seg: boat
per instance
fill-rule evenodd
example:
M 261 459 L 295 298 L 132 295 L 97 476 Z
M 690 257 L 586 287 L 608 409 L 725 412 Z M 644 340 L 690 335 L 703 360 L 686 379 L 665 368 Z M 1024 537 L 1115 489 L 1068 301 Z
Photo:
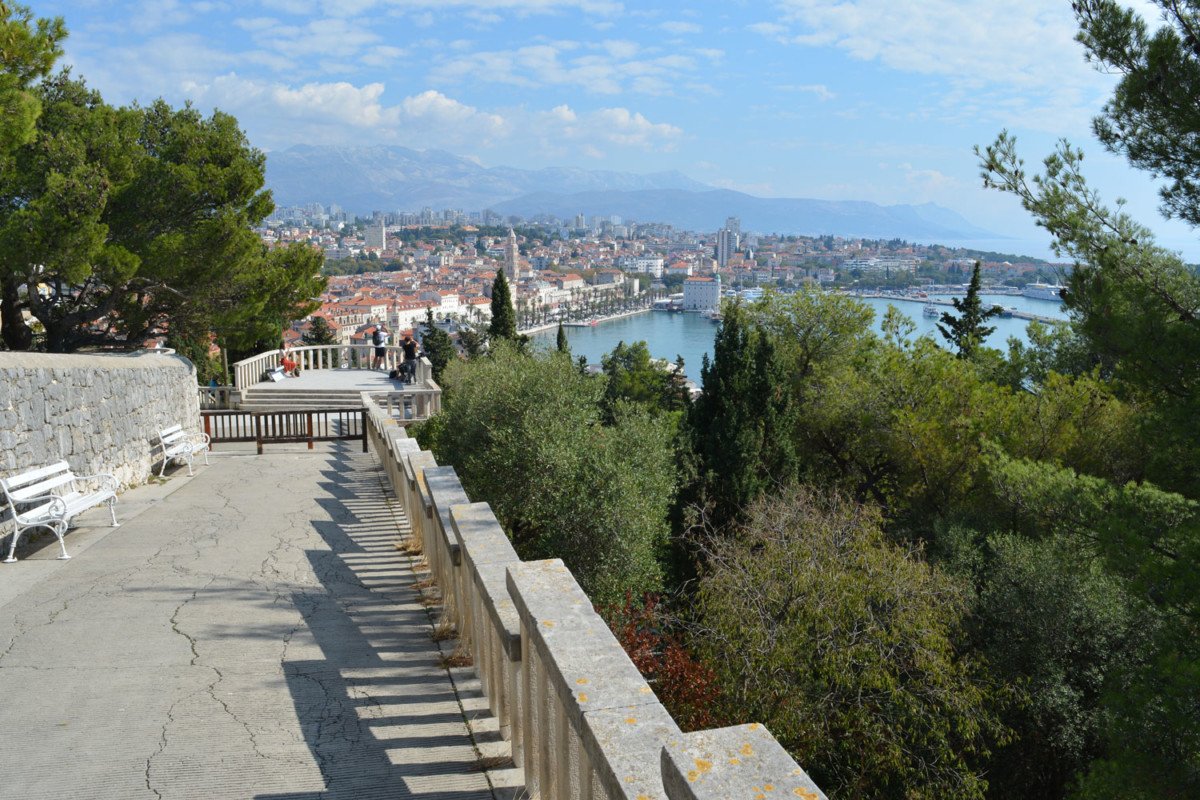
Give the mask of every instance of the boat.
M 1057 301 L 1061 301 L 1061 292 L 1067 287 L 1057 284 L 1049 284 L 1036 282 L 1024 285 L 1021 293 L 1024 297 L 1035 299 Z
M 927 317 L 936 317 L 940 316 L 940 311 L 936 305 L 931 303 L 925 305 L 923 308 L 923 314 Z

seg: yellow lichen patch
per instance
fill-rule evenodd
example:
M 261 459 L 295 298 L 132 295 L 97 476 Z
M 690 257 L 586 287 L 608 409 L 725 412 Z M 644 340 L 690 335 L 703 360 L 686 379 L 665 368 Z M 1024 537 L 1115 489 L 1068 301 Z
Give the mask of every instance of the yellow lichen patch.
M 764 788 L 764 791 L 769 792 L 773 791 L 775 787 L 771 784 L 765 784 L 763 788 Z
M 745 743 L 740 749 L 741 754 L 745 756 L 749 756 L 753 755 L 753 748 L 749 743 Z
M 636 800 L 650 800 L 652 799 L 648 796 L 643 794 L 641 794 L 637 796 Z
M 632 783 L 636 781 L 636 777 L 631 775 L 625 777 L 625 782 L 630 783 Z
M 756 731 L 760 726 L 759 723 L 750 723 L 748 726 L 748 730 L 752 731 Z
M 588 697 L 586 693 L 580 692 L 577 696 L 578 702 L 582 703 L 586 703 L 588 701 Z
M 576 681 L 577 685 L 585 685 L 589 683 L 589 679 L 585 678 L 581 678 Z
M 652 689 L 648 686 L 643 686 L 639 688 L 639 692 L 643 694 L 647 694 L 652 693 Z
M 695 759 L 694 762 L 697 769 L 700 774 L 710 771 L 712 767 L 712 762 L 702 759 Z
M 732 765 L 738 765 L 741 763 L 740 759 L 739 759 L 735 757 L 730 759 L 729 760 L 729 764 Z
M 800 768 L 796 768 L 790 773 L 794 776 L 799 776 L 803 774 L 803 770 Z
M 688 772 L 687 778 L 689 782 L 694 782 L 698 778 L 699 774 L 696 770 L 692 770 Z
M 554 622 L 551 620 L 543 620 L 541 624 L 545 627 L 549 628 L 554 627 Z
M 804 787 L 800 787 L 795 789 L 793 793 L 796 796 L 802 798 L 802 800 L 819 800 L 819 795 Z
M 630 716 L 625 719 L 625 722 L 630 725 L 636 724 L 637 722 L 637 718 L 635 717 Z

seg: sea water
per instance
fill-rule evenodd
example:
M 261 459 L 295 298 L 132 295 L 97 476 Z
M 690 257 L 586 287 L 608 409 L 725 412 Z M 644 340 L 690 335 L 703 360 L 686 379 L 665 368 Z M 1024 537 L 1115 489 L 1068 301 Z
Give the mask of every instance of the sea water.
M 672 361 L 683 355 L 687 376 L 699 384 L 702 355 L 711 355 L 717 324 L 698 313 L 647 312 L 586 327 L 567 327 L 565 331 L 574 357 L 585 356 L 590 364 L 598 364 L 602 356 L 610 352 L 621 342 L 646 341 L 652 356 Z M 936 330 L 937 318 L 925 317 L 922 312 L 925 301 L 907 301 L 888 298 L 863 298 L 861 302 L 875 310 L 874 329 L 880 332 L 882 318 L 890 303 L 916 323 L 916 335 L 930 334 L 940 343 L 945 343 Z M 1066 318 L 1061 302 L 1004 295 L 980 295 L 984 304 L 996 304 L 1048 317 Z M 990 345 L 1004 350 L 1009 336 L 1026 342 L 1028 320 L 996 317 L 987 322 L 996 329 L 986 342 Z M 534 344 L 539 347 L 554 347 L 556 330 L 552 329 L 533 335 Z M 938 312 L 953 312 L 953 307 L 938 305 Z

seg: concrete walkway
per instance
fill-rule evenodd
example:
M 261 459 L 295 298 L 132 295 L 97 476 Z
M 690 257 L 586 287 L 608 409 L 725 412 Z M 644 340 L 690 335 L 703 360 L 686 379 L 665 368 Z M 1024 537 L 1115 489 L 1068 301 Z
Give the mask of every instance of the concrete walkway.
M 72 561 L 58 562 L 49 536 L 17 563 L 0 568 L 0 714 L 5 762 L 0 798 L 188 798 L 261 798 L 265 800 L 405 798 L 491 800 L 490 776 L 480 770 L 478 733 L 487 705 L 464 683 L 468 670 L 442 668 L 443 651 L 431 639 L 431 614 L 415 585 L 419 577 L 394 546 L 407 524 L 385 489 L 379 464 L 356 443 L 337 443 L 312 452 L 283 445 L 262 456 L 219 453 L 191 479 L 180 469 L 167 482 L 127 492 L 117 507 L 121 528 L 103 527 L 103 511 L 89 513 L 66 538 Z M 463 712 L 475 719 L 476 740 L 469 731 Z

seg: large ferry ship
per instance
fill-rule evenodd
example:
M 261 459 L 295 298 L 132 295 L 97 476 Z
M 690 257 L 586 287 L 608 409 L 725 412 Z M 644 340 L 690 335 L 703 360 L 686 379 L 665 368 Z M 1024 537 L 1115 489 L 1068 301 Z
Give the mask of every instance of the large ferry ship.
M 1035 299 L 1060 301 L 1061 297 L 1060 293 L 1065 287 L 1059 284 L 1031 283 L 1025 285 L 1022 291 L 1024 297 Z

